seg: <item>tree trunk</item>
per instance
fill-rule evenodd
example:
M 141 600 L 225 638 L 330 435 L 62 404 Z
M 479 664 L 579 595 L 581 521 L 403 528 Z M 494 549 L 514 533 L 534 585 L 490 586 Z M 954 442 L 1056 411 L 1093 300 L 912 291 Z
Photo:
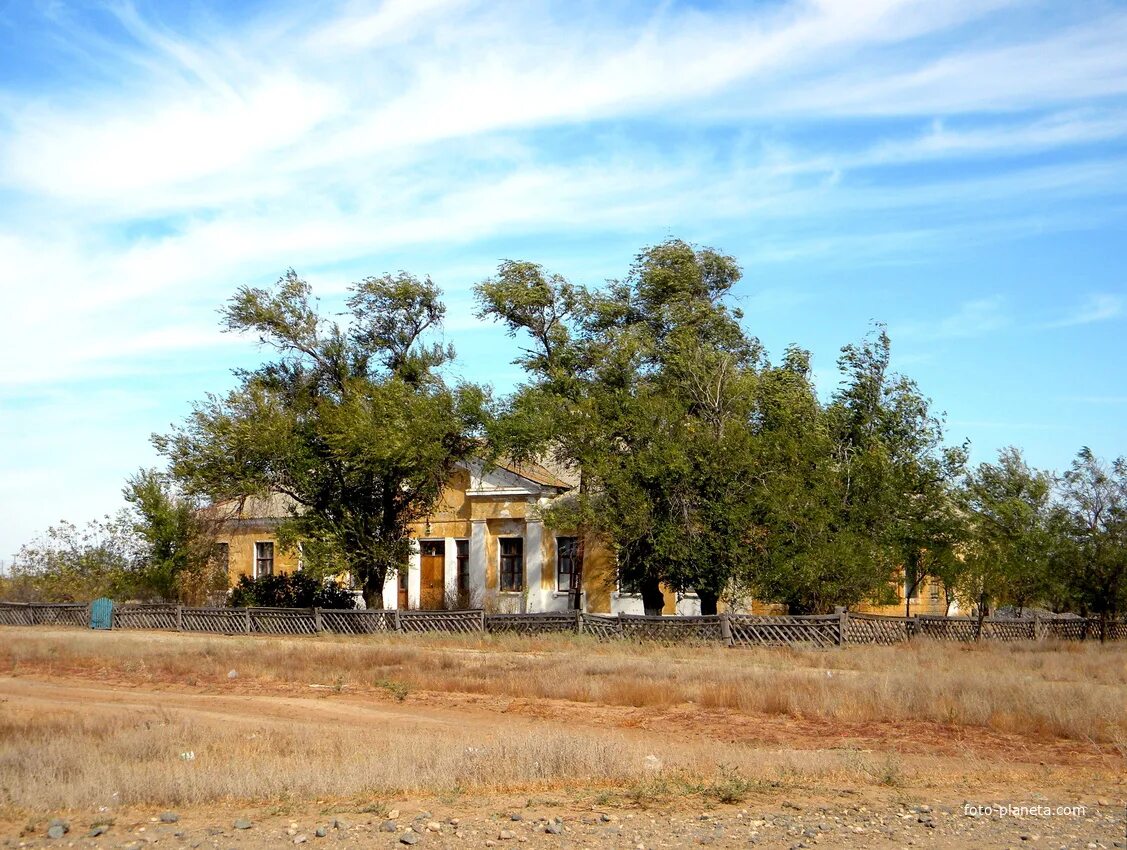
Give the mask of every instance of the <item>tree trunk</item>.
M 385 582 L 376 575 L 370 573 L 364 576 L 362 587 L 362 594 L 364 598 L 366 607 L 370 609 L 384 609 L 383 592 Z
M 665 600 L 659 581 L 654 578 L 644 578 L 641 583 L 641 592 L 645 615 L 650 616 L 662 616 Z
M 699 589 L 698 588 L 697 592 L 700 603 L 700 615 L 713 616 L 717 614 L 718 594 Z

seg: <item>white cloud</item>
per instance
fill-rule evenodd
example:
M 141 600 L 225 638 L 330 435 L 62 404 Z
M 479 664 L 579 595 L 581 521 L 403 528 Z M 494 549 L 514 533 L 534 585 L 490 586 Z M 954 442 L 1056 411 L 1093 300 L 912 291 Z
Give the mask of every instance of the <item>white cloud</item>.
M 1067 327 L 1090 324 L 1119 318 L 1124 315 L 1127 299 L 1121 295 L 1106 293 L 1097 293 L 1088 296 L 1083 303 L 1062 318 L 1049 323 L 1045 326 L 1051 328 Z

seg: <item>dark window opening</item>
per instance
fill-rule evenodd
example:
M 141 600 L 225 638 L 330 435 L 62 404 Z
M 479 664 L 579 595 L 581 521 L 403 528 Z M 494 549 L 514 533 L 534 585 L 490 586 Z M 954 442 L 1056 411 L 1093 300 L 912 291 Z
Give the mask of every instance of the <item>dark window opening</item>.
M 272 575 L 274 571 L 274 542 L 256 542 L 255 547 L 255 577 Z
M 500 538 L 500 573 L 501 591 L 510 592 L 518 592 L 523 590 L 523 538 Z
M 558 537 L 557 542 L 557 592 L 569 592 L 572 588 L 573 577 L 578 573 L 579 559 L 578 537 Z

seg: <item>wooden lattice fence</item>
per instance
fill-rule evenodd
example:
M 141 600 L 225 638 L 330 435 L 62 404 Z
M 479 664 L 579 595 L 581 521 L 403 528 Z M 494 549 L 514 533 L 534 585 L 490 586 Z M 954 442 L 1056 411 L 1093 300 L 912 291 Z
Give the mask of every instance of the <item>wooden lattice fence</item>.
M 915 623 L 914 618 L 882 616 L 849 612 L 846 616 L 845 642 L 852 644 L 864 644 L 895 645 L 910 640 L 914 632 Z
M 398 631 L 398 610 L 361 610 L 325 609 L 320 612 L 322 624 L 325 631 L 340 634 L 377 634 Z
M 825 647 L 841 645 L 842 641 L 841 627 L 843 619 L 840 615 L 764 616 L 731 614 L 729 618 L 732 646 L 795 645 L 802 646 Z
M 714 642 L 724 640 L 721 616 L 665 616 L 619 615 L 619 630 L 622 636 L 630 639 L 658 641 L 671 643 Z
M 590 635 L 599 640 L 609 640 L 622 638 L 621 619 L 615 616 L 583 613 L 580 618 L 580 629 L 582 633 Z
M 481 610 L 467 610 L 463 611 L 399 611 L 400 630 L 404 632 L 425 633 L 469 634 L 483 632 L 485 628 L 484 623 L 485 613 Z
M 31 609 L 28 605 L 17 603 L 0 603 L 0 625 L 7 626 L 24 626 L 33 625 Z
M 731 646 L 775 646 L 826 647 L 847 644 L 893 645 L 917 638 L 954 642 L 1055 640 L 1088 641 L 1127 639 L 1127 621 L 1063 616 L 1041 616 L 1016 619 L 929 616 L 897 617 L 855 613 L 806 616 L 757 616 L 727 613 L 716 616 L 676 616 L 602 615 L 564 611 L 515 614 L 488 614 L 481 610 L 451 611 L 352 610 L 188 607 L 175 605 L 127 603 L 113 607 L 112 626 L 119 629 L 150 629 L 227 634 L 312 635 L 324 632 L 340 634 L 425 633 L 456 634 L 507 633 L 530 634 L 576 632 L 601 640 L 628 639 L 678 643 L 712 643 Z M 0 603 L 0 626 L 64 625 L 85 627 L 90 625 L 89 606 L 79 603 Z
M 543 613 L 486 614 L 484 620 L 486 631 L 490 633 L 513 633 L 531 635 L 535 634 L 567 632 L 573 633 L 578 630 L 578 618 L 574 612 L 541 612 Z
M 114 605 L 112 616 L 112 628 L 117 629 L 154 629 L 179 630 L 179 606 L 162 604 L 147 605 L 141 604 Z

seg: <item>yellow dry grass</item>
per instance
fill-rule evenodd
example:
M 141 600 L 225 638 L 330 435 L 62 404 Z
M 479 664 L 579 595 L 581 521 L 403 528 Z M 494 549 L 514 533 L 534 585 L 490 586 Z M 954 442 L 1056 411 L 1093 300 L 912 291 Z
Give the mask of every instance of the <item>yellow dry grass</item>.
M 860 722 L 924 721 L 1102 743 L 1127 743 L 1127 644 L 960 644 L 921 642 L 895 647 L 856 647 L 827 651 L 780 649 L 742 650 L 638 644 L 601 644 L 572 636 L 494 637 L 385 636 L 360 639 L 335 637 L 285 639 L 84 632 L 38 633 L 8 629 L 0 651 L 0 673 L 19 672 L 21 666 L 62 672 L 93 669 L 140 679 L 194 685 L 222 680 L 231 667 L 256 681 L 386 689 L 394 693 L 427 690 L 636 707 L 661 707 L 688 703 L 749 713 Z
M 230 800 L 384 799 L 395 793 L 463 793 L 581 787 L 631 794 L 694 793 L 726 801 L 762 787 L 861 784 L 895 786 L 929 776 L 928 782 L 1007 781 L 1015 765 L 970 752 L 914 756 L 910 739 L 871 752 L 846 740 L 827 740 L 820 746 L 757 745 L 727 738 L 723 728 L 696 735 L 691 721 L 681 734 L 620 724 L 622 712 L 676 710 L 681 718 L 718 710 L 735 731 L 776 719 L 807 726 L 845 722 L 887 729 L 908 721 L 929 721 L 950 729 L 1036 736 L 1095 748 L 1104 775 L 1122 773 L 1127 741 L 1127 647 L 1025 645 L 969 647 L 929 644 L 890 648 L 860 647 L 837 651 L 737 650 L 598 643 L 573 637 L 488 637 L 260 638 L 0 628 L 0 701 L 0 755 L 0 805 L 21 811 L 73 806 L 188 805 Z M 537 717 L 460 705 L 471 697 L 518 701 L 561 700 Z M 75 682 L 70 703 L 35 689 L 64 688 Z M 1066 765 L 1036 767 L 1036 761 L 1019 769 L 1035 771 L 1042 781 Z

